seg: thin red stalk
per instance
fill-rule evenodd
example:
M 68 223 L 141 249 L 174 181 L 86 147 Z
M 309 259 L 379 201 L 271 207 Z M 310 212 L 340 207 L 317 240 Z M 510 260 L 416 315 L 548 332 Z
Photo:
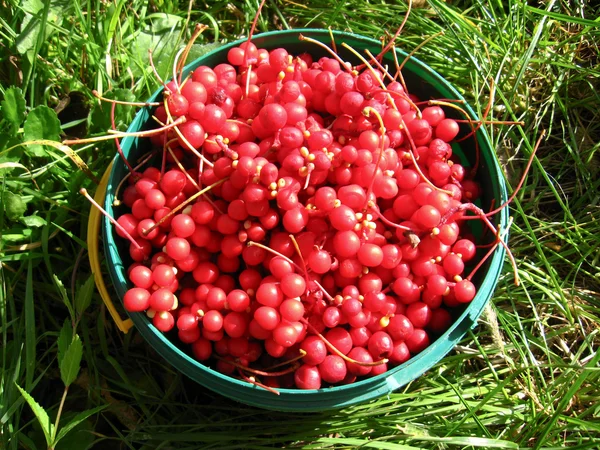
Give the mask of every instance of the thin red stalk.
M 102 96 L 98 91 L 94 90 L 93 89 L 92 93 L 95 97 L 102 101 L 109 103 L 118 104 L 128 106 L 140 107 L 153 106 L 158 106 L 161 104 L 158 102 L 131 102 L 114 99 L 107 98 Z
M 490 78 L 490 93 L 488 103 L 485 110 L 481 121 L 479 121 L 474 129 L 469 133 L 465 136 L 456 141 L 461 142 L 467 139 L 471 136 L 475 135 L 476 131 L 480 128 L 488 115 L 491 109 L 493 102 L 493 98 L 495 87 L 493 78 Z
M 478 263 L 473 269 L 466 279 L 470 281 L 475 274 L 496 249 L 499 243 L 503 241 L 504 236 L 496 235 L 496 241 L 492 242 L 489 250 L 486 254 Z M 516 266 L 515 269 L 515 282 L 518 286 L 518 276 L 516 272 Z M 506 230 L 510 229 L 510 223 L 509 225 Z M 484 247 L 479 247 L 482 248 Z
M 129 172 L 134 176 L 135 172 L 133 168 L 125 156 L 123 152 L 122 148 L 120 144 L 119 138 L 115 138 L 115 144 L 118 152 L 121 158 L 127 167 Z M 111 112 L 110 116 L 112 129 L 116 131 L 115 118 L 115 113 L 116 103 L 111 103 Z
M 256 246 L 265 250 L 285 260 L 292 265 L 298 270 L 303 273 L 308 287 L 310 281 L 308 277 L 308 273 L 305 264 L 303 268 L 293 261 L 293 260 L 271 248 L 259 243 L 252 241 L 248 241 L 247 244 L 249 246 Z M 315 280 L 312 280 L 322 292 L 323 294 L 328 300 L 333 301 L 333 297 L 326 291 L 322 285 Z M 304 263 L 302 256 L 298 248 L 296 248 L 302 262 Z M 297 243 L 294 238 L 293 239 L 291 234 L 290 236 L 296 247 Z
M 368 107 L 363 110 L 363 114 L 368 117 L 370 113 L 373 113 L 377 119 L 379 123 L 380 129 L 380 149 L 373 176 L 370 182 L 366 193 L 366 197 L 365 201 L 368 202 L 372 192 L 375 179 L 377 175 L 377 171 L 380 165 L 381 160 L 385 149 L 385 136 L 386 130 L 384 125 L 383 120 L 379 113 L 373 108 Z M 366 202 L 363 208 L 364 210 L 367 206 Z
M 199 158 L 204 160 L 207 165 L 212 168 L 214 165 L 204 157 L 204 155 L 198 152 L 183 135 L 177 126 L 175 126 L 174 129 L 176 133 L 179 137 L 184 143 L 187 148 Z M 168 104 L 167 98 L 165 95 L 164 104 L 165 110 L 167 115 L 168 121 L 173 121 Z M 186 116 L 182 116 L 176 120 L 178 120 L 182 117 Z
M 518 271 L 516 262 L 512 253 L 508 246 L 500 236 L 498 231 L 489 220 L 485 215 L 481 215 L 482 219 L 488 227 L 497 237 L 500 243 L 505 249 L 508 255 L 510 261 L 513 268 L 515 279 L 515 284 L 517 287 L 520 283 L 518 275 Z
M 380 93 L 385 93 L 390 95 L 399 97 L 407 101 L 414 110 L 418 113 L 419 117 L 420 117 L 421 112 L 419 108 L 417 106 L 410 98 L 406 93 L 403 93 L 395 91 L 391 91 L 387 89 L 377 89 L 379 90 L 375 90 L 371 93 L 374 95 Z M 394 103 L 394 108 L 397 109 L 395 105 Z
M 154 64 L 153 58 L 152 56 L 153 54 L 152 49 L 148 49 L 149 62 L 151 67 L 153 71 L 155 76 L 161 85 L 166 89 L 167 89 L 166 83 L 164 81 L 160 76 Z
M 331 41 L 331 45 L 333 50 L 337 55 L 337 48 L 333 34 L 333 32 L 331 26 L 329 26 L 328 29 L 330 35 Z
M 196 193 L 191 196 L 163 217 L 152 226 L 142 232 L 146 236 L 153 230 L 159 226 L 171 217 L 178 212 L 183 209 L 197 198 L 209 191 L 213 188 L 218 186 L 228 180 L 228 177 L 220 180 L 207 187 Z
M 370 62 L 374 63 L 380 71 L 392 81 L 396 81 L 394 79 L 388 71 L 375 57 L 369 50 L 370 49 L 365 49 L 365 53 L 369 56 L 370 60 Z
M 320 333 L 318 331 L 308 320 L 303 317 L 299 321 L 303 323 L 310 329 L 310 331 L 322 340 L 332 353 L 334 353 L 339 356 L 346 361 L 360 366 L 376 366 L 387 363 L 389 360 L 385 358 L 380 360 L 369 363 L 367 362 L 361 362 L 353 359 L 349 357 L 343 353 L 338 349 Z
M 453 119 L 458 123 L 477 123 L 477 130 L 482 124 L 491 125 L 517 125 L 524 126 L 525 123 L 522 121 L 511 121 L 489 120 L 477 120 Z M 460 139 L 463 140 L 471 135 L 471 134 Z
M 444 31 L 441 31 L 437 33 L 428 37 L 415 47 L 405 58 L 398 68 L 400 72 L 401 72 L 404 66 L 412 56 L 426 44 L 437 37 L 444 34 Z
M 390 49 L 394 44 L 394 42 L 400 34 L 407 21 L 411 11 L 412 5 L 412 0 L 408 0 L 408 6 L 406 14 L 400 26 L 392 38 L 389 42 L 381 51 L 377 56 L 376 59 L 380 60 Z
M 172 151 L 170 147 L 167 147 L 167 149 L 173 159 L 178 167 L 186 176 L 186 177 L 194 186 L 199 191 L 201 190 L 199 186 L 184 167 L 173 151 Z
M 466 136 L 462 138 L 456 140 L 456 142 L 460 142 L 467 138 L 475 133 L 477 129 L 473 124 L 478 122 L 473 120 L 465 110 L 455 104 L 435 100 L 430 102 L 431 105 L 446 106 L 456 110 L 462 113 L 466 117 L 472 131 Z M 474 177 L 477 171 L 479 166 L 480 156 L 480 150 L 478 140 L 474 138 L 475 150 L 475 162 L 473 167 L 470 172 L 471 177 Z
M 341 67 L 347 71 L 351 74 L 353 74 L 353 70 L 346 62 L 341 59 L 337 53 L 337 50 L 334 50 L 322 42 L 315 39 L 310 38 L 300 34 L 299 36 L 299 40 L 309 42 L 318 46 L 322 48 L 327 51 L 330 55 L 340 63 Z M 343 42 L 341 46 L 344 46 Z
M 118 199 L 119 194 L 123 184 L 130 177 L 131 173 L 132 172 L 128 172 L 119 183 L 116 188 L 115 191 L 115 202 L 120 202 Z M 155 151 L 152 151 L 137 165 L 132 169 L 134 169 L 134 173 L 146 163 L 155 155 Z M 115 204 L 114 201 L 113 204 Z
M 310 282 L 308 275 L 308 271 L 301 251 L 297 242 L 295 238 L 291 233 L 289 236 L 299 257 L 301 262 L 302 268 L 305 277 L 306 285 L 307 290 L 309 288 Z M 329 295 L 328 292 L 327 295 Z
M 402 126 L 406 132 L 407 137 L 411 146 L 411 149 L 408 149 L 408 153 L 410 156 L 414 166 L 417 172 L 423 181 L 435 190 L 451 195 L 452 193 L 436 186 L 428 179 L 422 171 L 414 155 L 414 151 L 416 151 L 416 146 L 408 129 L 403 119 L 400 118 Z
M 442 101 L 448 103 L 459 103 L 464 104 L 465 102 L 464 100 L 456 99 L 447 99 L 443 98 L 445 99 L 436 99 L 436 101 Z M 415 102 L 415 105 L 427 106 L 431 106 L 432 104 L 432 100 L 429 100 L 425 101 Z
M 295 364 L 284 370 L 276 372 L 268 372 L 256 369 L 251 368 L 230 360 L 214 355 L 215 359 L 220 360 L 237 368 L 250 373 L 261 376 L 269 377 L 273 377 L 285 375 L 292 372 L 297 368 Z M 281 363 L 286 365 L 287 362 Z
M 182 70 L 185 65 L 188 56 L 193 44 L 201 33 L 209 27 L 205 26 L 207 25 L 197 24 L 192 35 L 185 48 L 179 63 L 177 67 L 177 71 L 179 74 L 178 79 L 178 83 L 181 87 L 182 83 L 182 78 L 183 72 Z
M 395 65 L 396 69 L 396 73 L 394 76 L 394 80 L 398 77 L 399 77 L 401 85 L 402 85 L 406 94 L 408 94 L 408 89 L 405 81 L 401 71 L 400 70 L 400 69 L 397 52 L 395 46 L 392 46 L 392 52 Z
M 299 348 L 299 355 L 296 357 L 268 367 L 266 370 L 269 370 L 280 367 L 287 364 L 290 364 L 303 358 L 308 353 L 304 350 Z
M 258 20 L 260 16 L 261 11 L 266 1 L 267 0 L 262 0 L 261 3 L 260 3 L 253 21 L 247 41 L 247 46 L 249 45 L 251 41 L 255 31 Z M 244 56 L 244 64 L 247 68 L 248 64 L 248 53 L 249 52 L 245 51 Z
M 108 135 L 84 139 L 78 139 L 64 140 L 62 143 L 66 145 L 73 145 L 91 143 L 114 139 L 115 137 L 119 138 L 128 137 L 147 137 L 159 134 L 169 129 L 173 128 L 177 129 L 176 127 L 186 121 L 185 116 L 181 116 L 175 121 L 162 127 L 156 129 L 146 130 L 135 132 L 114 132 L 108 131 Z
M 514 200 L 519 191 L 522 187 L 533 162 L 535 155 L 546 133 L 546 130 L 543 130 L 534 147 L 528 161 L 523 174 L 518 184 L 511 195 L 508 200 L 503 203 L 497 208 L 484 215 L 487 217 L 492 216 L 500 211 Z
M 373 211 L 377 216 L 383 222 L 387 225 L 396 228 L 401 229 L 405 231 L 412 231 L 410 228 L 397 224 L 394 223 L 389 220 L 382 214 L 378 208 L 374 208 Z
M 179 60 L 181 56 L 185 50 L 185 48 L 182 48 L 176 53 L 173 64 L 172 71 L 172 81 L 175 85 L 177 92 L 180 93 L 181 91 L 180 85 L 180 81 L 178 78 L 178 72 L 177 68 Z
M 238 372 L 244 381 L 249 382 L 247 383 L 253 384 L 266 390 L 276 395 L 280 395 L 280 393 L 275 389 L 265 385 L 255 380 L 248 377 L 239 369 L 238 368 Z
M 79 192 L 89 201 L 104 215 L 108 218 L 115 227 L 125 235 L 138 250 L 142 250 L 141 246 L 136 242 L 134 238 L 130 235 L 124 227 L 123 227 L 100 206 L 89 194 L 85 188 L 81 188 Z

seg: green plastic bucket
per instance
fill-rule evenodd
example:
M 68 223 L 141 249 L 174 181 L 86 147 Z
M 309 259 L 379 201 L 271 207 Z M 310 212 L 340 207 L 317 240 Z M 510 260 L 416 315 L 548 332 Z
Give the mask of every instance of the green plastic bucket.
M 405 363 L 377 376 L 346 385 L 315 390 L 279 389 L 279 396 L 249 383 L 222 374 L 195 360 L 188 350 L 170 341 L 168 337 L 157 330 L 144 313 L 129 313 L 138 331 L 159 354 L 182 373 L 211 390 L 246 404 L 269 409 L 288 411 L 318 411 L 339 408 L 364 402 L 386 395 L 420 376 L 443 358 L 475 324 L 484 307 L 491 297 L 502 270 L 505 250 L 499 245 L 480 273 L 474 284 L 479 288 L 476 297 L 457 316 L 452 326 L 426 349 Z M 458 92 L 436 72 L 415 58 L 410 58 L 404 67 L 403 74 L 409 90 L 423 100 L 439 98 L 464 100 Z M 507 199 L 503 175 L 497 163 L 487 134 L 480 128 L 476 135 L 481 154 L 478 178 L 483 190 L 482 205 L 501 204 Z M 332 41 L 329 30 L 300 29 L 264 33 L 253 38 L 253 42 L 260 48 L 271 49 L 284 46 L 292 55 L 308 52 L 315 57 L 325 56 L 325 52 L 315 45 L 299 41 L 299 33 L 328 44 Z M 117 235 L 108 220 L 103 218 L 102 227 L 105 255 L 112 282 L 120 300 L 130 286 L 126 276 L 126 262 L 121 255 L 128 255 L 128 245 Z M 339 45 L 344 42 L 361 52 L 368 48 L 375 55 L 382 48 L 379 41 L 353 34 L 333 31 L 340 55 L 344 60 L 357 62 L 355 57 Z M 126 167 L 116 155 L 108 184 L 104 207 L 112 216 L 123 214 L 123 209 L 113 207 L 116 187 L 128 171 Z M 201 57 L 186 67 L 184 76 L 199 65 L 214 66 L 225 61 L 228 50 L 244 41 L 237 41 L 223 46 Z M 121 143 L 125 156 L 132 162 L 149 150 L 148 139 L 125 138 Z M 151 109 L 145 108 L 138 112 L 128 131 L 138 131 L 151 127 Z M 474 139 L 471 138 L 453 147 L 454 152 L 473 162 L 475 149 Z M 495 224 L 505 228 L 508 224 L 508 213 L 505 209 L 495 216 Z M 160 100 L 163 89 L 159 89 L 149 100 L 154 101 Z M 387 54 L 386 64 L 394 68 L 392 56 Z M 475 119 L 476 115 L 466 103 L 463 107 Z M 397 50 L 401 62 L 407 53 Z

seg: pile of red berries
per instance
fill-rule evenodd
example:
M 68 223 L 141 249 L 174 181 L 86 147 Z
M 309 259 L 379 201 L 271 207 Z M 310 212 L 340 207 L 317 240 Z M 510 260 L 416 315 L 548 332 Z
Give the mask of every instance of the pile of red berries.
M 475 298 L 476 288 L 465 273 L 465 265 L 477 256 L 464 214 L 480 193 L 480 187 L 453 155 L 451 144 L 459 132 L 459 125 L 438 106 L 427 106 L 378 69 L 357 70 L 333 56 L 314 60 L 307 53 L 294 57 L 281 47 L 270 51 L 245 43 L 228 51 L 228 63 L 197 67 L 187 80 L 175 79 L 166 85 L 163 104 L 152 113 L 165 128 L 150 139 L 163 158 L 158 164 L 130 177 L 120 201 L 129 209 L 118 218 L 118 235 L 131 238 L 129 278 L 133 286 L 122 299 L 128 312 L 145 312 L 158 330 L 175 333 L 199 361 L 210 361 L 219 370 L 268 388 L 285 387 L 317 389 L 325 385 L 351 383 L 359 377 L 374 376 L 410 359 L 452 324 L 452 309 Z

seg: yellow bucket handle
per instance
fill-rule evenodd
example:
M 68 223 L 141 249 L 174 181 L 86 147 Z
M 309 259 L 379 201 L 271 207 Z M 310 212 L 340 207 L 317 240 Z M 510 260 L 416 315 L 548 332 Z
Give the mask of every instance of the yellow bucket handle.
M 97 289 L 112 318 L 121 332 L 126 333 L 133 327 L 133 323 L 130 318 L 123 320 L 115 307 L 102 277 L 102 273 L 100 264 L 99 243 L 100 230 L 102 214 L 97 208 L 92 207 L 89 215 L 87 231 L 88 256 Z M 112 161 L 103 176 L 97 188 L 93 199 L 101 205 L 104 203 L 109 178 L 112 167 Z

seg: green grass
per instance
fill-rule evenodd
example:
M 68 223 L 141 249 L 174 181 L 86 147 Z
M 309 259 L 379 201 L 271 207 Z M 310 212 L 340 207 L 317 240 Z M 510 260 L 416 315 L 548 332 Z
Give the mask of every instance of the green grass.
M 26 0 L 0 3 L 0 102 L 15 94 L 14 85 L 22 90 L 24 105 L 10 108 L 19 125 L 13 126 L 4 103 L 0 119 L 0 279 L 1 378 L 0 383 L 0 449 L 46 448 L 43 431 L 15 384 L 31 394 L 54 423 L 69 376 L 64 360 L 76 362 L 75 347 L 67 358 L 74 332 L 81 338 L 82 368 L 65 395 L 58 433 L 78 412 L 96 409 L 58 444 L 57 449 L 323 448 L 573 448 L 596 448 L 600 439 L 600 352 L 600 225 L 600 115 L 599 10 L 582 1 L 526 2 L 522 0 L 455 1 L 430 0 L 415 8 L 396 46 L 411 51 L 428 36 L 444 31 L 415 54 L 454 84 L 481 114 L 486 107 L 492 78 L 496 87 L 491 119 L 524 121 L 525 125 L 487 127 L 508 181 L 515 186 L 541 130 L 548 130 L 526 183 L 513 204 L 510 246 L 517 260 L 521 285 L 516 288 L 508 261 L 492 301 L 477 326 L 454 351 L 422 377 L 386 397 L 339 411 L 307 414 L 269 412 L 241 405 L 196 385 L 169 366 L 134 332 L 121 335 L 96 294 L 85 287 L 90 275 L 85 242 L 89 207 L 78 193 L 80 186 L 94 191 L 94 183 L 68 155 L 53 147 L 13 147 L 29 137 L 53 139 L 101 134 L 109 127 L 108 111 L 97 106 L 92 89 L 120 98 L 145 99 L 158 86 L 147 64 L 146 48 L 166 49 L 158 69 L 165 75 L 171 50 L 185 41 L 196 21 L 209 25 L 195 50 L 195 55 L 222 42 L 246 35 L 257 8 L 256 0 L 193 3 L 188 15 L 188 4 L 167 0 L 123 2 Z M 405 2 L 348 0 L 296 2 L 269 0 L 258 24 L 259 31 L 305 26 L 337 28 L 378 38 L 395 31 L 406 11 Z M 115 151 L 111 144 L 73 149 L 96 177 L 101 177 Z M 42 129 L 21 121 L 26 117 L 49 114 L 40 105 L 57 110 L 60 122 Z M 117 117 L 119 128 L 125 128 L 133 112 L 123 107 Z M 65 320 L 76 328 L 63 327 Z

